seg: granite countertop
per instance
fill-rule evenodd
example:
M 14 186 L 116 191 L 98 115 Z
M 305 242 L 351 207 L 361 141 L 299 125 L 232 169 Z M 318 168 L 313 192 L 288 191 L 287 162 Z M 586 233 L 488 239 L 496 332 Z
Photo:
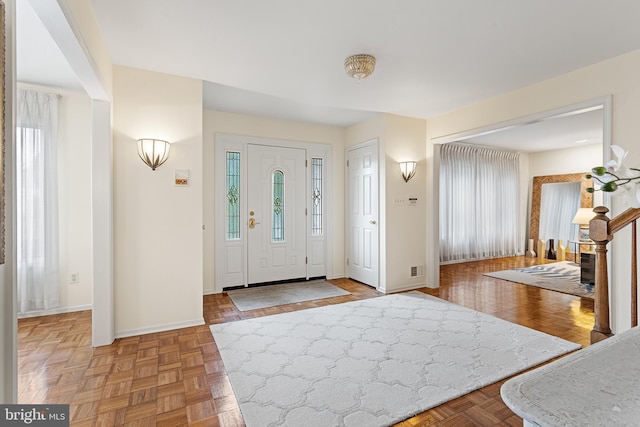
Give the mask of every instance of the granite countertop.
M 640 329 L 637 327 L 585 348 L 539 368 L 508 380 L 501 388 L 501 395 L 506 405 L 526 421 L 542 426 L 637 426 L 640 422 Z

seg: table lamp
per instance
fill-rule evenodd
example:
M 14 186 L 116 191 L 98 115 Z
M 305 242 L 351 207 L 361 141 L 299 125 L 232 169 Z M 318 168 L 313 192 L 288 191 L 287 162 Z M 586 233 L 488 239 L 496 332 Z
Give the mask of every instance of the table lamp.
M 579 225 L 579 241 L 590 242 L 591 240 L 589 234 L 589 222 L 596 214 L 594 213 L 592 208 L 579 208 L 574 217 L 572 223 Z

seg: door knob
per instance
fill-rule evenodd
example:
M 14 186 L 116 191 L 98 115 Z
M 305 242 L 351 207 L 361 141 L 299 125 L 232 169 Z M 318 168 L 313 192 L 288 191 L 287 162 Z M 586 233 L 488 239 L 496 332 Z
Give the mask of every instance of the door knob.
M 373 220 L 368 221 L 370 222 L 370 224 L 374 225 L 377 223 L 375 222 L 377 221 Z
M 255 219 L 253 218 L 249 218 L 249 228 L 252 229 L 255 227 Z

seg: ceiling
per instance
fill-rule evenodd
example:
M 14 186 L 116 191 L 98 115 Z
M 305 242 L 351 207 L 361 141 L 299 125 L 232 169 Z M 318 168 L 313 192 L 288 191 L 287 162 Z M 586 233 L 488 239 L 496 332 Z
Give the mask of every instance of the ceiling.
M 568 113 L 549 116 L 526 124 L 501 128 L 478 135 L 461 138 L 455 142 L 461 142 L 509 150 L 515 150 L 529 152 L 538 152 L 555 150 L 565 148 L 570 148 L 603 143 L 603 124 L 604 120 L 602 107 L 583 109 Z
M 621 0 L 543 0 L 516 2 L 509 0 L 375 0 L 327 0 L 323 1 L 273 0 L 224 1 L 220 0 L 90 0 L 114 64 L 190 77 L 204 80 L 204 108 L 347 127 L 381 111 L 418 118 L 428 118 L 640 48 L 640 2 Z M 26 0 L 17 0 L 17 74 L 20 81 L 75 89 L 79 87 L 58 49 L 42 28 Z M 359 82 L 347 76 L 342 65 L 346 57 L 358 53 L 374 54 L 378 62 L 373 75 Z

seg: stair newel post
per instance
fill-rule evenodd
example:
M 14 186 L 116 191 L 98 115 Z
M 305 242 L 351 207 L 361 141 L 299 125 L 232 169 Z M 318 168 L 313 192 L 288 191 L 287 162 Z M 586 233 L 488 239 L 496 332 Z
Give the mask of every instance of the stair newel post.
M 609 307 L 608 273 L 606 256 L 607 252 L 607 244 L 614 238 L 609 233 L 609 219 L 605 214 L 610 211 L 605 207 L 599 206 L 594 209 L 596 216 L 590 221 L 589 228 L 589 234 L 591 239 L 595 244 L 595 289 L 594 308 L 595 322 L 593 330 L 591 332 L 591 344 L 600 341 L 612 335 L 610 327 Z

